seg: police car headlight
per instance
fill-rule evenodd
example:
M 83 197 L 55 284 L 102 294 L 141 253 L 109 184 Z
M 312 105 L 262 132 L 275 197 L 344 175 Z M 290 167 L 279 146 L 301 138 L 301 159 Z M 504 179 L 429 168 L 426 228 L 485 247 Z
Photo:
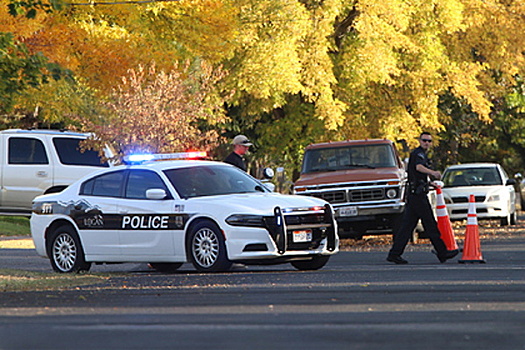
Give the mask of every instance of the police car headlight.
M 386 193 L 386 197 L 390 199 L 396 198 L 397 194 L 397 190 L 395 189 L 388 189 Z
M 264 227 L 265 225 L 264 224 L 263 217 L 258 215 L 238 214 L 234 214 L 230 216 L 225 220 L 229 225 L 234 226 L 239 226 L 260 227 Z

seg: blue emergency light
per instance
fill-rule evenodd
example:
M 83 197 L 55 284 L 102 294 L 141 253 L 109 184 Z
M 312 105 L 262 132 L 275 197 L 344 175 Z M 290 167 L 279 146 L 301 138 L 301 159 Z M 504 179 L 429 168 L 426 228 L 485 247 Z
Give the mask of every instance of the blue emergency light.
M 124 164 L 139 164 L 144 163 L 149 161 L 168 160 L 179 160 L 184 159 L 188 160 L 195 159 L 203 159 L 207 157 L 207 152 L 203 151 L 189 151 L 191 152 L 168 153 L 146 154 L 133 154 L 124 156 L 122 160 L 123 160 Z

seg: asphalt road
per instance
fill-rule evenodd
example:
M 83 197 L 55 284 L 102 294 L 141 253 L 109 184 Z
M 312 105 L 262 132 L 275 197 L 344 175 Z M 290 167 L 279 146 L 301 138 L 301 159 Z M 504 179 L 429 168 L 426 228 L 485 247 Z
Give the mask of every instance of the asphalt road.
M 525 235 L 516 236 L 482 242 L 482 251 L 486 264 L 458 264 L 457 258 L 441 265 L 426 244 L 411 247 L 404 257 L 411 262 L 407 265 L 391 265 L 385 261 L 386 251 L 342 252 L 332 258 L 324 269 L 312 272 L 298 272 L 289 265 L 239 268 L 229 273 L 213 274 L 199 274 L 186 264 L 175 275 L 152 272 L 146 265 L 134 264 L 94 266 L 93 273 L 110 273 L 111 278 L 105 283 L 71 290 L 15 293 L 6 292 L 0 293 L 0 349 L 297 349 L 525 349 Z M 30 250 L 5 250 L 0 250 L 0 267 L 51 272 L 49 262 L 38 257 Z

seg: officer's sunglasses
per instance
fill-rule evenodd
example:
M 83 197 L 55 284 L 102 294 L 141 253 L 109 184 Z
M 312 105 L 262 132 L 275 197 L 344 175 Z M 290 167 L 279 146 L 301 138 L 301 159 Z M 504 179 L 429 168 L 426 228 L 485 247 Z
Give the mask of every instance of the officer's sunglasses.
M 422 142 L 426 142 L 430 143 L 433 141 L 430 139 L 421 139 Z

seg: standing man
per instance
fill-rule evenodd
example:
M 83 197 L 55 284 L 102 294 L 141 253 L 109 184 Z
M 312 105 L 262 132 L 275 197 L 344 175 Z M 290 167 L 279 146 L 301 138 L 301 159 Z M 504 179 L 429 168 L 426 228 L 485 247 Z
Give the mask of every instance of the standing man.
M 224 162 L 231 164 L 245 171 L 247 170 L 247 168 L 243 157 L 246 153 L 252 144 L 250 140 L 246 136 L 242 135 L 236 135 L 232 142 L 233 146 L 233 150 L 224 160 Z
M 427 196 L 429 189 L 429 175 L 438 181 L 441 177 L 441 172 L 432 170 L 429 165 L 429 160 L 426 153 L 432 142 L 432 136 L 427 132 L 423 132 L 420 136 L 419 140 L 420 146 L 413 151 L 410 155 L 408 166 L 408 180 L 409 184 L 408 189 L 407 203 L 404 214 L 402 223 L 399 231 L 394 233 L 393 245 L 387 257 L 387 261 L 397 264 L 406 264 L 409 262 L 401 257 L 414 229 L 419 219 L 421 219 L 424 229 L 435 249 L 438 258 L 441 263 L 456 256 L 459 250 L 448 250 L 440 235 L 438 228 L 437 223 Z

